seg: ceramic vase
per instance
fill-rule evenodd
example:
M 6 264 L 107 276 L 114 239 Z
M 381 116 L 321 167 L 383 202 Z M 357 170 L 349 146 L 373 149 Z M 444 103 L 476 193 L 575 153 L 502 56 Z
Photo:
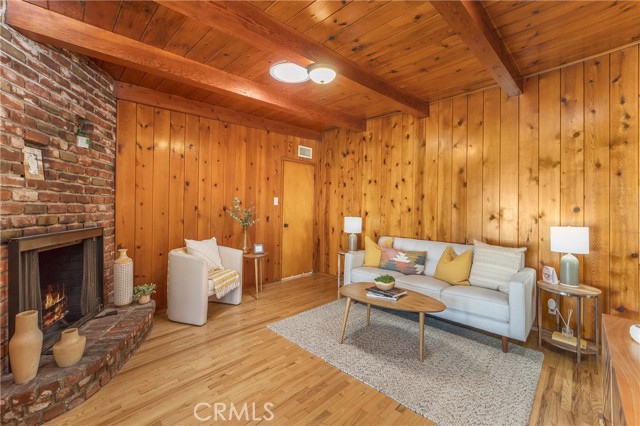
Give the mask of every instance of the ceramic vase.
M 17 314 L 15 318 L 15 332 L 9 343 L 9 359 L 14 378 L 15 384 L 21 384 L 26 383 L 33 379 L 37 374 L 43 342 L 43 334 L 38 325 L 38 312 L 35 310 L 29 310 Z
M 252 249 L 252 245 L 251 240 L 247 231 L 247 228 L 243 228 L 243 229 L 242 250 L 244 254 L 248 254 L 251 253 Z
M 133 300 L 133 289 L 134 279 L 133 260 L 127 256 L 127 249 L 118 249 L 119 257 L 114 262 L 114 304 L 117 306 L 123 306 L 131 304 Z
M 138 303 L 142 305 L 145 304 L 149 303 L 151 299 L 151 296 L 149 295 L 143 295 L 138 299 Z
M 86 336 L 79 335 L 78 328 L 69 328 L 61 332 L 61 339 L 53 347 L 54 360 L 59 367 L 66 367 L 74 365 L 80 361 L 83 355 L 86 344 Z

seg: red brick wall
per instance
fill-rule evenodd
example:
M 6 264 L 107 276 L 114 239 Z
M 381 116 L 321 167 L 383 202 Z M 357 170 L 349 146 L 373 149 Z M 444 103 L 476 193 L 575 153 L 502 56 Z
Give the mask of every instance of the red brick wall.
M 0 351 L 3 372 L 7 366 L 8 336 L 7 299 L 8 267 L 6 242 L 8 238 L 96 226 L 104 227 L 105 240 L 105 295 L 108 302 L 112 301 L 113 283 L 115 172 L 115 144 L 116 102 L 112 92 L 113 80 L 86 58 L 70 52 L 37 43 L 15 31 L 2 22 L 0 26 L 0 36 L 2 40 L 0 85 L 0 321 L 1 328 Z M 24 179 L 23 150 L 25 146 L 42 150 L 45 180 Z M 87 120 L 84 130 L 93 141 L 92 149 L 78 148 L 75 143 L 77 115 Z

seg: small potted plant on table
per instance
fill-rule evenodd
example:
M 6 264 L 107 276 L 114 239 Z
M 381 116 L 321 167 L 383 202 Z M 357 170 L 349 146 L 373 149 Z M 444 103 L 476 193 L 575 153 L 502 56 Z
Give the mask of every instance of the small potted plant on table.
M 395 280 L 393 276 L 389 275 L 382 275 L 374 279 L 374 282 L 377 288 L 381 290 L 387 291 L 393 289 L 395 285 Z
M 134 300 L 137 300 L 139 304 L 144 304 L 149 303 L 151 294 L 156 293 L 156 284 L 150 283 L 152 284 L 144 284 L 134 287 L 133 294 Z

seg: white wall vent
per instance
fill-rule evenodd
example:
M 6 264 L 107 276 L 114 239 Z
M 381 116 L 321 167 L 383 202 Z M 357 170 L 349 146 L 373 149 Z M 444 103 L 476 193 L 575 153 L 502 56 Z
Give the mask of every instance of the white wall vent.
M 298 148 L 298 157 L 302 158 L 311 159 L 312 159 L 312 148 L 307 146 L 299 145 Z

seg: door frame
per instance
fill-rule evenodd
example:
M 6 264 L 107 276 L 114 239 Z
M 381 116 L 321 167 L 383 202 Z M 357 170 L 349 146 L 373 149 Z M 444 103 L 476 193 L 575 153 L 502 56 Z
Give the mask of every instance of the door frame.
M 313 166 L 314 170 L 313 187 L 313 209 L 312 234 L 315 238 L 317 234 L 316 225 L 316 214 L 315 210 L 317 202 L 317 188 L 316 188 L 318 172 L 318 163 L 319 162 L 295 158 L 283 158 L 281 164 L 282 176 L 280 188 L 281 200 L 280 199 L 281 211 L 279 220 L 280 238 L 280 280 L 286 279 L 283 276 L 283 262 L 284 220 L 284 204 L 285 200 L 284 193 L 285 179 L 284 175 L 285 171 L 285 162 L 290 162 L 303 164 Z M 315 247 L 315 240 L 312 246 L 312 272 L 316 272 L 315 262 L 316 258 Z

